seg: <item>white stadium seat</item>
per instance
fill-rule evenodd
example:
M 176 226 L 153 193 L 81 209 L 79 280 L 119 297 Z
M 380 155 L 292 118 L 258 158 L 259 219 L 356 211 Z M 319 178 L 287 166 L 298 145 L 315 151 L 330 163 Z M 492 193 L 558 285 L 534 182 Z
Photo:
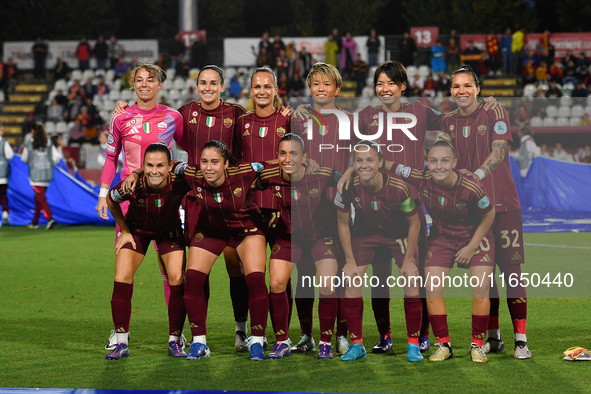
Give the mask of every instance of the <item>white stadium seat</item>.
M 548 105 L 545 111 L 547 116 L 550 117 L 554 118 L 558 116 L 558 108 L 554 105 Z
M 537 89 L 536 85 L 534 84 L 526 84 L 524 88 L 524 96 L 526 97 L 530 97 L 530 98 L 535 96 Z
M 185 88 L 185 80 L 181 77 L 177 77 L 174 81 L 174 86 L 173 84 L 174 89 L 181 90 Z
M 581 105 L 574 105 L 571 109 L 571 116 L 576 117 L 581 117 L 584 115 L 585 111 L 583 106 Z
M 118 90 L 111 90 L 109 93 L 109 99 L 113 101 L 119 101 L 121 98 L 121 92 Z
M 559 117 L 557 118 L 556 119 L 556 126 L 562 127 L 570 125 L 569 118 L 563 117 Z
M 417 67 L 413 65 L 409 65 L 406 69 L 407 76 L 413 76 L 413 77 L 418 73 L 418 69 Z
M 56 124 L 56 132 L 61 134 L 69 132 L 69 128 L 70 129 L 65 121 L 58 121 Z
M 545 118 L 544 119 L 544 127 L 555 127 L 556 125 L 556 119 L 553 117 L 547 117 Z
M 560 98 L 560 106 L 571 106 L 572 104 L 572 98 L 569 96 L 568 96 L 565 95 Z
M 537 116 L 533 116 L 530 120 L 530 126 L 533 127 L 542 127 L 544 124 L 543 120 L 541 117 Z
M 587 113 L 590 117 L 591 115 L 591 105 L 587 105 L 585 108 L 585 113 Z
M 129 101 L 133 99 L 134 99 L 134 95 L 130 90 L 126 89 L 125 89 L 121 91 L 121 101 Z
M 570 126 L 578 126 L 582 119 L 581 117 L 573 116 L 575 117 L 571 117 L 569 121 Z
M 419 76 L 422 78 L 426 78 L 431 74 L 431 70 L 429 66 L 425 65 L 421 65 L 418 70 Z
M 189 71 L 189 77 L 192 78 L 196 79 L 198 75 L 200 70 L 197 68 L 191 68 Z
M 45 130 L 47 134 L 54 134 L 56 131 L 56 127 L 55 122 L 51 121 L 47 121 L 45 124 Z
M 166 71 L 167 76 L 167 80 L 173 80 L 175 78 L 176 74 L 176 70 L 173 68 L 168 68 Z
M 81 82 L 83 82 L 82 78 L 83 76 L 81 70 L 76 69 L 71 72 L 71 76 L 70 80 L 72 81 L 74 80 L 78 80 Z
M 558 116 L 561 117 L 565 117 L 567 118 L 571 116 L 571 108 L 568 106 L 562 106 L 558 108 Z

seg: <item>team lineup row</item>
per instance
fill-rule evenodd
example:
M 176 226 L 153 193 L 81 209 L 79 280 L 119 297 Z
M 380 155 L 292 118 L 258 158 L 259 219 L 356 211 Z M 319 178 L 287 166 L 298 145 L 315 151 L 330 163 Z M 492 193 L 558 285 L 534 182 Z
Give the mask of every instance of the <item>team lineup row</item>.
M 150 63 L 141 63 L 130 73 L 138 101 L 129 108 L 122 104 L 112 120 L 97 212 L 106 219 L 108 206 L 117 222 L 115 283 L 111 303 L 115 334 L 108 360 L 127 356 L 133 279 L 151 239 L 156 240 L 169 314 L 169 355 L 191 359 L 210 357 L 206 337 L 207 300 L 209 295 L 208 275 L 215 260 L 223 252 L 231 284 L 230 291 L 236 324 L 236 348 L 249 352 L 252 360 L 264 360 L 263 346 L 268 312 L 277 340 L 268 358 L 283 358 L 293 351 L 304 352 L 316 348 L 312 332 L 314 289 L 298 286 L 295 299 L 303 338 L 292 348 L 288 330 L 291 313 L 291 270 L 297 264 L 299 274 L 330 276 L 343 272 L 347 277 L 363 276 L 371 263 L 375 272 L 388 276 L 395 261 L 401 275 L 446 275 L 455 263 L 470 270 L 470 275 L 490 277 L 495 264 L 505 274 L 521 273 L 523 250 L 520 208 L 506 153 L 511 136 L 507 112 L 495 102 L 488 104 L 478 102 L 479 82 L 471 68 L 463 66 L 452 77 L 451 90 L 458 109 L 445 116 L 418 102 L 407 104 L 399 100 L 408 83 L 403 65 L 390 61 L 378 66 L 374 78 L 376 92 L 383 105 L 363 109 L 359 115 L 363 135 L 378 135 L 379 117 L 389 113 L 413 114 L 417 123 L 409 128 L 414 140 L 401 133 L 353 143 L 356 149 L 319 152 L 319 144 L 338 144 L 338 117 L 322 110 L 336 110 L 335 101 L 342 79 L 335 67 L 322 63 L 314 65 L 307 78 L 314 105 L 282 109 L 274 73 L 266 67 L 256 69 L 251 76 L 251 93 L 246 109 L 219 100 L 224 87 L 223 72 L 216 65 L 202 68 L 196 86 L 201 101 L 187 103 L 179 111 L 157 104 L 157 95 L 167 75 Z M 319 289 L 320 359 L 333 358 L 333 334 L 337 337 L 335 349 L 346 362 L 364 357 L 361 289 L 353 286 L 335 289 L 326 286 Z M 429 360 L 442 361 L 452 357 L 442 286 L 431 285 L 427 294 L 415 286 L 404 287 L 404 305 L 408 337 L 407 358 L 411 363 L 423 360 L 422 352 L 429 348 L 429 323 L 439 346 Z M 499 300 L 498 287 L 484 281 L 473 290 L 471 357 L 474 362 L 487 362 L 487 353 L 504 350 L 498 322 Z M 507 300 L 514 327 L 515 359 L 531 358 L 525 334 L 527 311 L 526 289 L 521 285 L 508 289 Z M 388 293 L 372 292 L 372 306 L 381 338 L 371 351 L 386 352 L 392 348 Z M 169 149 L 174 140 L 188 155 L 189 165 L 171 164 Z M 125 155 L 122 178 L 130 177 L 108 192 L 121 150 Z M 186 315 L 194 339 L 186 355 L 181 346 L 181 332 Z M 428 152 L 427 164 L 424 168 L 426 130 L 443 130 Z M 265 283 L 267 241 L 272 248 L 269 265 L 270 290 Z M 185 226 L 183 235 L 177 211 L 184 194 Z M 423 205 L 434 221 L 428 238 Z M 394 143 L 404 148 L 395 152 L 380 149 L 380 145 Z M 247 318 L 250 311 L 250 338 L 247 342 Z M 184 245 L 189 247 L 183 274 Z M 349 331 L 351 347 L 345 339 Z

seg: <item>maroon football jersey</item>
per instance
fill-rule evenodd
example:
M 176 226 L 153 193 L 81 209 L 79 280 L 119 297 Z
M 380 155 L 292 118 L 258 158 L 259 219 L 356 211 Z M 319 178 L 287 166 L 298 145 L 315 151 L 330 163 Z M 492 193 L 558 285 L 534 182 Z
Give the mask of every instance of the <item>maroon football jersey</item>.
M 125 193 L 121 187 L 123 180 L 109 192 L 109 196 L 113 202 L 118 203 L 129 200 L 130 204 L 127 212 L 125 218 L 132 233 L 148 236 L 154 236 L 181 227 L 181 223 L 179 215 L 179 207 L 184 196 L 189 191 L 189 187 L 183 177 L 170 173 L 168 176 L 168 182 L 164 189 L 157 191 L 150 189 L 147 183 L 146 175 L 142 176 L 131 193 Z
M 286 234 L 291 234 L 293 240 L 315 240 L 336 234 L 336 217 L 332 202 L 336 193 L 336 180 L 334 170 L 322 166 L 314 172 L 306 175 L 298 182 L 288 182 L 283 179 L 279 167 L 268 170 L 264 170 L 261 174 L 261 181 L 273 191 L 274 198 L 277 200 L 281 218 L 287 227 Z
M 452 143 L 456 148 L 458 157 L 457 169 L 464 168 L 474 172 L 481 166 L 492 151 L 492 142 L 499 140 L 505 140 L 511 142 L 512 138 L 509 118 L 507 112 L 504 108 L 485 110 L 482 103 L 473 113 L 467 116 L 463 116 L 456 110 L 445 116 L 442 122 L 442 130 L 451 135 Z M 492 200 L 495 210 L 501 212 L 511 211 L 520 208 L 520 204 L 514 181 L 510 169 L 509 155 L 507 151 L 504 159 L 493 172 L 482 180 L 485 189 Z
M 264 166 L 257 163 L 239 165 L 227 169 L 224 183 L 219 187 L 213 187 L 208 184 L 198 166 L 187 166 L 183 173 L 196 197 L 197 202 L 201 208 L 198 226 L 205 226 L 204 230 L 211 228 L 217 230 L 233 232 L 244 232 L 259 226 L 259 211 L 256 205 L 252 203 L 250 187 Z
M 328 167 L 340 172 L 344 173 L 349 166 L 350 151 L 355 142 L 354 135 L 351 129 L 351 140 L 339 140 L 339 124 L 337 116 L 333 114 L 321 114 L 312 109 L 308 110 L 313 116 L 305 121 L 294 117 L 292 123 L 292 128 L 294 133 L 299 135 L 303 138 L 306 149 L 307 157 L 314 160 L 322 167 Z M 309 139 L 307 124 L 309 119 L 312 125 L 312 140 Z M 351 126 L 353 121 L 353 116 L 349 113 L 341 109 L 336 108 L 349 116 Z
M 410 166 L 417 168 L 424 166 L 425 158 L 425 141 L 428 130 L 440 130 L 441 121 L 443 118 L 443 114 L 426 106 L 418 101 L 411 104 L 407 103 L 401 103 L 401 108 L 395 113 L 406 113 L 413 114 L 417 119 L 417 124 L 413 127 L 409 127 L 408 130 L 417 140 L 413 140 L 400 129 L 394 129 L 392 132 L 392 139 L 388 141 L 387 128 L 387 118 L 388 114 L 381 106 L 373 107 L 369 106 L 363 109 L 359 114 L 359 131 L 365 135 L 376 135 L 379 129 L 380 124 L 379 117 L 382 116 L 382 134 L 378 139 L 372 138 L 372 140 L 377 140 L 380 145 L 384 159 L 397 163 L 404 163 Z M 414 199 L 418 199 L 418 190 L 411 184 L 409 188 Z M 407 122 L 404 118 L 393 118 L 392 122 L 396 124 L 403 124 Z
M 256 162 L 262 162 L 276 159 L 280 139 L 286 134 L 290 132 L 290 117 L 281 114 L 282 108 L 276 109 L 274 113 L 266 117 L 259 117 L 254 110 L 239 117 L 237 125 L 237 132 L 241 140 L 242 154 L 241 162 L 245 163 Z M 277 209 L 272 193 L 269 189 L 264 191 L 255 191 L 253 194 L 253 200 L 260 208 Z
M 430 231 L 429 240 L 435 239 L 446 244 L 469 242 L 475 230 L 484 215 L 494 208 L 485 193 L 481 183 L 458 172 L 458 178 L 456 184 L 451 189 L 446 189 L 438 185 L 432 178 L 430 173 L 424 168 L 418 169 L 403 165 L 398 165 L 395 170 L 396 174 L 402 176 L 407 182 L 416 186 L 433 222 Z
M 373 234 L 385 234 L 393 238 L 404 238 L 408 236 L 408 222 L 405 216 L 412 216 L 417 212 L 417 208 L 406 183 L 398 175 L 382 173 L 383 181 L 383 187 L 375 193 L 362 186 L 358 176 L 355 177 L 349 190 L 345 192 L 341 199 L 337 196 L 334 203 L 340 211 L 349 213 L 351 204 L 353 205 L 355 212 L 351 233 L 352 239 Z
M 198 164 L 200 159 L 201 150 L 206 143 L 213 140 L 217 140 L 223 142 L 231 151 L 236 156 L 239 154 L 240 142 L 236 134 L 236 125 L 238 117 L 245 113 L 244 108 L 237 104 L 233 104 L 222 101 L 218 107 L 212 110 L 207 110 L 202 107 L 200 102 L 191 101 L 183 106 L 179 111 L 183 117 L 184 125 L 183 137 L 177 142 L 183 150 L 187 151 L 189 163 Z

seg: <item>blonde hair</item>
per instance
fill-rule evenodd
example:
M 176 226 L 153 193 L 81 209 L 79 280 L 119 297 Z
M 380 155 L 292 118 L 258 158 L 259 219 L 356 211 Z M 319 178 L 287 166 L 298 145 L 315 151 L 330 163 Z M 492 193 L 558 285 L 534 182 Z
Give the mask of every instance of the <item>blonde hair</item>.
M 151 77 L 156 77 L 159 83 L 165 82 L 167 78 L 166 72 L 159 66 L 149 62 L 138 62 L 135 66 L 130 72 L 129 77 L 130 90 L 134 91 L 134 83 L 136 75 L 139 70 L 143 68 L 148 72 Z
M 250 86 L 252 89 L 252 81 L 256 73 L 267 73 L 272 76 L 274 85 L 277 91 L 277 77 L 273 70 L 268 66 L 261 66 L 263 67 L 258 67 L 251 72 L 250 82 Z M 247 111 L 255 111 L 255 106 L 254 99 L 251 94 L 248 99 L 245 106 Z M 273 108 L 279 108 L 283 107 L 282 101 L 277 92 L 273 99 Z
M 338 70 L 335 66 L 322 62 L 318 62 L 313 65 L 307 76 L 306 81 L 309 88 L 312 83 L 313 78 L 318 76 L 322 78 L 323 77 L 334 82 L 337 88 L 341 87 L 342 83 L 342 77 Z
M 438 133 L 435 140 L 433 144 L 429 150 L 435 147 L 448 147 L 452 150 L 454 157 L 457 157 L 457 153 L 455 148 L 452 144 L 451 136 L 448 134 L 444 132 L 438 132 Z

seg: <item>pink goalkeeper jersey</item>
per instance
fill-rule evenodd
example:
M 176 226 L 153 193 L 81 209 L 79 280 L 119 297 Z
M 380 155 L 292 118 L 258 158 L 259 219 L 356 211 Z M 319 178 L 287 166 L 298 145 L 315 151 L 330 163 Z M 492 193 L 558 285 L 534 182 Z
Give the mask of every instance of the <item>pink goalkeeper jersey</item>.
M 177 110 L 159 104 L 151 110 L 141 110 L 135 104 L 126 108 L 124 113 L 113 116 L 111 123 L 111 132 L 108 137 L 108 144 L 106 148 L 106 159 L 101 178 L 101 184 L 110 184 L 115 174 L 119 155 L 122 150 L 125 158 L 121 175 L 122 179 L 126 178 L 130 173 L 143 165 L 143 153 L 150 144 L 157 142 L 164 142 L 171 149 L 173 139 L 181 140 L 183 131 L 183 118 Z

